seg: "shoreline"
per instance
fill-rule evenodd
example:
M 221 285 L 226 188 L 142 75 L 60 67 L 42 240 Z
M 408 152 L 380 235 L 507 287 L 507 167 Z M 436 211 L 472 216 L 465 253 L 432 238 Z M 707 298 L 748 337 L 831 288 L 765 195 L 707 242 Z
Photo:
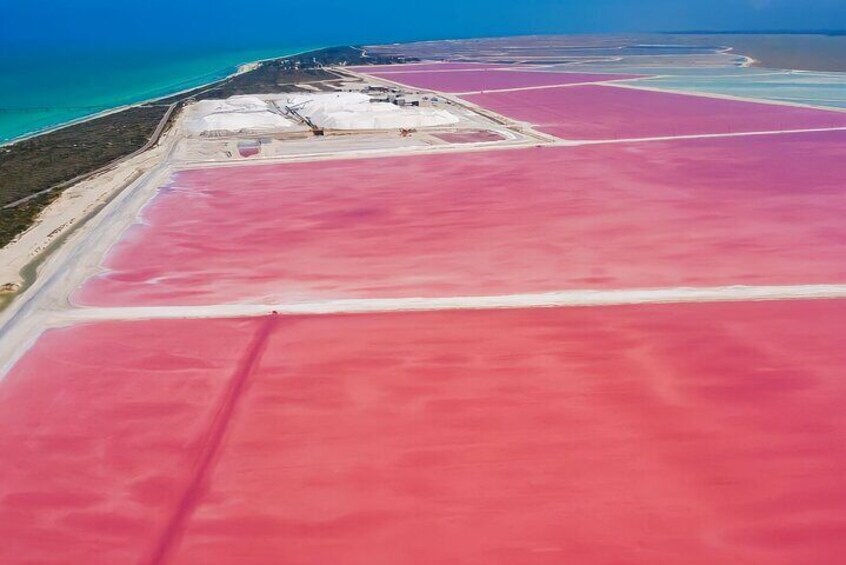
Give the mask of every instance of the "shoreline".
M 305 50 L 288 53 L 282 55 L 235 64 L 233 71 L 219 78 L 166 94 L 146 99 L 130 104 L 126 104 L 105 110 L 86 116 L 48 127 L 4 141 L 0 141 L 0 148 L 5 148 L 20 142 L 30 140 L 40 136 L 123 111 L 128 109 L 151 104 L 155 102 L 203 88 L 208 87 L 254 70 L 262 63 L 302 55 L 313 51 L 317 51 L 326 47 L 313 47 Z

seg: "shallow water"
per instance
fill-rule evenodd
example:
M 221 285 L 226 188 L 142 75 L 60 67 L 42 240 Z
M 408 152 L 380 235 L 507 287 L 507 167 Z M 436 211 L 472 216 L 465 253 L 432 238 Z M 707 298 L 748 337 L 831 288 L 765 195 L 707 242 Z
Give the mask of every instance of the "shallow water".
M 678 76 L 648 80 L 644 82 L 651 86 L 674 90 L 720 94 L 743 97 L 765 99 L 830 107 L 846 107 L 846 73 L 792 72 L 769 72 L 750 69 L 751 72 L 730 76 Z
M 672 55 L 664 57 L 640 56 L 628 56 L 615 59 L 586 61 L 578 64 L 554 65 L 542 69 L 576 72 L 630 73 L 657 77 L 637 80 L 636 84 L 676 91 L 705 93 L 806 104 L 813 106 L 836 108 L 846 108 L 846 73 L 784 70 L 742 66 L 744 58 L 730 52 L 705 55 Z

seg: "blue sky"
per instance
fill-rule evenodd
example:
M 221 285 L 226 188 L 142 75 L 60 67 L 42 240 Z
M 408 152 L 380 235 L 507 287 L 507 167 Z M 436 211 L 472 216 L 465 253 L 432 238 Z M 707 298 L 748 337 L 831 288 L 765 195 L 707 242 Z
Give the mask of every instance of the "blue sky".
M 0 40 L 19 46 L 52 46 L 58 43 L 68 46 L 175 45 L 197 42 L 236 46 L 290 45 L 294 46 L 439 38 L 521 34 L 706 29 L 846 29 L 846 0 L 427 0 L 361 0 L 357 1 L 237 0 L 51 0 L 44 2 L 25 0 L 0 0 Z

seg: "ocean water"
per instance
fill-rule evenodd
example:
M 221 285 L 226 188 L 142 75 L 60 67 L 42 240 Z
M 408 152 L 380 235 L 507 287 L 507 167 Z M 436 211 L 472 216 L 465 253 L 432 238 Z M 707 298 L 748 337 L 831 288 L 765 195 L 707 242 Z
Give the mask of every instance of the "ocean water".
M 215 48 L 124 49 L 29 51 L 5 50 L 0 60 L 0 142 L 5 142 L 114 108 L 170 94 L 222 78 L 235 71 L 241 63 L 288 55 L 313 49 L 307 45 L 250 50 Z

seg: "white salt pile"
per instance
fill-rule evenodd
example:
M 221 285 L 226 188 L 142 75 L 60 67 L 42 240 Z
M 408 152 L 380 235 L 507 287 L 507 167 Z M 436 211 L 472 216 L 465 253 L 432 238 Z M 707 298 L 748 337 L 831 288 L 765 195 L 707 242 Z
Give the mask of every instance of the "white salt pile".
M 351 92 L 337 92 L 338 93 L 290 94 L 272 97 L 278 108 L 293 107 L 301 115 L 306 117 L 319 127 L 330 129 L 350 130 L 419 128 L 448 125 L 459 122 L 458 117 L 445 110 L 425 107 L 399 106 L 386 102 L 372 102 L 367 94 Z
M 236 96 L 225 100 L 204 100 L 196 103 L 189 108 L 183 126 L 189 134 L 210 135 L 219 135 L 245 133 L 268 132 L 293 127 L 295 124 L 281 115 L 274 112 L 268 104 L 259 98 L 251 96 Z

